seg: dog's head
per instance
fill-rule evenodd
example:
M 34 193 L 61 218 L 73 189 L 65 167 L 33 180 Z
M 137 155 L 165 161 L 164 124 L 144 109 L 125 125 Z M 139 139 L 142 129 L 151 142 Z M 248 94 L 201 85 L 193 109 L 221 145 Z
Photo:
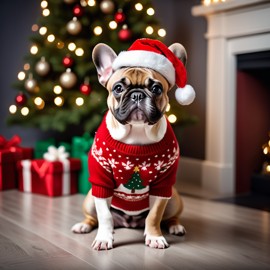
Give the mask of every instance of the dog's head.
M 175 72 L 173 67 L 171 68 L 172 64 L 162 55 L 158 55 L 156 59 L 147 59 L 148 54 L 144 55 L 137 52 L 127 55 L 120 53 L 118 57 L 115 52 L 108 46 L 104 44 L 97 44 L 93 51 L 93 61 L 97 69 L 99 81 L 107 89 L 109 93 L 107 101 L 108 107 L 116 119 L 122 124 L 139 124 L 143 123 L 152 125 L 158 122 L 165 112 L 168 102 L 168 91 L 175 85 L 175 74 L 167 73 L 171 71 Z M 186 62 L 186 52 L 184 48 L 181 44 L 176 43 L 167 48 L 174 57 L 180 60 L 183 68 Z M 127 64 L 131 61 L 131 65 Z
M 108 82 L 107 87 L 109 94 L 107 101 L 109 109 L 110 109 L 116 119 L 122 124 L 133 124 L 140 123 L 155 124 L 162 116 L 165 111 L 168 101 L 167 93 L 169 88 L 169 85 L 165 78 L 158 73 L 150 69 L 142 68 L 123 68 L 125 69 L 120 69 L 113 73 Z

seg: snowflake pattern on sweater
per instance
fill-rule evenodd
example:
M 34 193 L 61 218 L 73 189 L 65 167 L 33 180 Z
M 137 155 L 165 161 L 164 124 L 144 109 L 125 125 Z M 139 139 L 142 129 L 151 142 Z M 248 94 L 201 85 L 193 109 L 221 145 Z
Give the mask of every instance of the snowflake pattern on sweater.
M 90 182 L 92 183 L 92 190 L 93 196 L 104 198 L 112 196 L 112 207 L 122 211 L 130 215 L 137 215 L 149 209 L 149 195 L 170 198 L 173 184 L 175 183 L 179 156 L 179 149 L 177 141 L 169 122 L 167 122 L 167 130 L 164 137 L 160 142 L 148 145 L 128 145 L 115 140 L 111 137 L 107 128 L 105 119 L 104 119 L 96 134 L 94 143 L 90 152 L 89 159 Z

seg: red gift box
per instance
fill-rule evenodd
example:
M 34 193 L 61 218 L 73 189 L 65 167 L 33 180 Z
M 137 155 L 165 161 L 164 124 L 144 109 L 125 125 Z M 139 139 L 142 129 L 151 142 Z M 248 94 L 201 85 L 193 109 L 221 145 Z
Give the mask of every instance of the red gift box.
M 16 188 L 16 171 L 14 167 L 14 154 L 8 151 L 1 151 L 0 149 L 0 190 L 12 189 Z
M 18 162 L 19 184 L 19 190 L 22 191 L 51 196 L 51 197 L 58 196 L 68 195 L 77 193 L 78 187 L 78 174 L 81 167 L 81 163 L 80 159 L 75 159 L 72 158 L 63 160 L 51 162 L 43 159 L 29 160 L 23 160 Z
M 8 141 L 4 137 L 0 136 L 0 190 L 12 189 L 17 188 L 17 181 L 16 164 L 19 160 L 26 159 L 31 159 L 33 156 L 33 148 L 27 148 L 19 146 L 21 139 L 19 136 L 15 135 L 12 139 Z

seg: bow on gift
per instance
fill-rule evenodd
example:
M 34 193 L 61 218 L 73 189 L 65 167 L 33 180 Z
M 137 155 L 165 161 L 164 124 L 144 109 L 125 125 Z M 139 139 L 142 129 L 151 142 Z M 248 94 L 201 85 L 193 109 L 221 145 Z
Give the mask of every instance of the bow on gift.
M 69 157 L 69 153 L 65 151 L 65 147 L 63 146 L 61 146 L 57 148 L 55 146 L 52 146 L 48 147 L 48 152 L 46 152 L 43 156 L 45 160 L 52 162 L 57 161 L 61 161 L 65 160 Z
M 3 136 L 0 136 L 0 149 L 10 149 L 12 147 L 18 147 L 21 142 L 21 138 L 17 135 L 14 135 L 10 140 L 6 140 Z

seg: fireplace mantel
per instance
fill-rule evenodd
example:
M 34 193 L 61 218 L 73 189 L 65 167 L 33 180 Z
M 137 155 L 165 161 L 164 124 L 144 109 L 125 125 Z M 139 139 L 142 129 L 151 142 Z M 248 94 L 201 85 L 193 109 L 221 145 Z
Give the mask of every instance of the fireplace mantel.
M 202 167 L 202 177 L 201 182 L 203 189 L 213 192 L 217 195 L 233 195 L 235 192 L 235 125 L 236 103 L 236 55 L 246 53 L 270 50 L 270 1 L 256 0 L 227 0 L 226 2 L 207 6 L 196 6 L 191 9 L 194 16 L 202 16 L 206 17 L 208 23 L 206 37 L 208 43 L 207 52 L 207 69 L 206 102 L 206 158 L 203 162 Z
M 219 3 L 214 3 L 208 6 L 204 5 L 197 6 L 193 7 L 192 12 L 193 16 L 207 16 L 211 14 L 221 13 L 222 12 L 226 12 L 239 9 L 242 9 L 246 7 L 252 7 L 260 5 L 264 3 L 269 3 L 269 0 L 227 0 L 227 1 Z

